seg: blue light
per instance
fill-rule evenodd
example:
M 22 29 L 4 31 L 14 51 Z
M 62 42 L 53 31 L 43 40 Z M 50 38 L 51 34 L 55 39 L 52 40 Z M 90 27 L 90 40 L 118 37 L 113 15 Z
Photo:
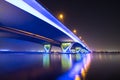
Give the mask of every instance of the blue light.
M 84 78 L 84 76 L 82 75 L 87 75 L 81 71 L 83 71 L 83 69 L 87 71 L 85 72 L 87 72 L 90 66 L 91 61 L 91 57 L 89 53 L 88 55 L 87 55 L 82 56 L 81 54 L 81 57 L 78 62 L 73 65 L 69 71 L 65 73 L 56 80 L 75 80 L 76 79 L 76 75 L 82 76 Z M 86 79 L 84 79 L 82 79 L 84 80 Z M 79 78 L 80 78 L 80 77 L 79 76 Z
M 71 38 L 76 42 L 80 43 L 83 47 L 86 47 L 86 49 L 91 50 L 87 48 L 77 36 L 75 35 L 66 27 L 52 15 L 44 8 L 38 3 L 37 4 L 36 0 L 6 0 L 4 1 L 8 2 L 17 7 L 33 15 L 46 22 L 54 27 L 58 29 L 67 35 Z
M 12 50 L 6 49 L 0 49 L 0 51 L 10 51 Z

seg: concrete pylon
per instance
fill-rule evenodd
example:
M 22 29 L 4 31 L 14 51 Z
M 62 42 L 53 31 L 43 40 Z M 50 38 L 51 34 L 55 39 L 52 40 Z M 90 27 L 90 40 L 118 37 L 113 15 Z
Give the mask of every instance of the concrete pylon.
M 61 42 L 61 48 L 63 53 L 71 53 L 71 47 L 72 47 L 74 43 L 67 42 L 63 42 L 62 44 Z
M 83 49 L 82 48 L 81 53 L 88 53 L 90 52 L 85 49 Z
M 80 53 L 82 48 L 80 47 L 75 47 L 75 49 L 76 53 Z
M 51 46 L 52 48 L 51 44 L 44 44 L 44 49 L 46 53 L 50 53 L 51 51 Z

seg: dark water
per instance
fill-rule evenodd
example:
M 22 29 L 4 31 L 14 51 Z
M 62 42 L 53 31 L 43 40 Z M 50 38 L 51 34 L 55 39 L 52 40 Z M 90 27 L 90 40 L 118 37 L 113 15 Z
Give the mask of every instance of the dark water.
M 100 54 L 95 53 L 91 54 L 62 54 L 54 53 L 50 54 L 40 53 L 0 53 L 0 80 L 112 80 L 120 80 L 120 54 L 112 54 L 108 53 Z

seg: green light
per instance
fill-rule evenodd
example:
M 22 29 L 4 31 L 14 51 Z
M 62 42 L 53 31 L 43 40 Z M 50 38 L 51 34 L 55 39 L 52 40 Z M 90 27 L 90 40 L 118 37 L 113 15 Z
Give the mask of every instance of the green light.
M 81 47 L 76 47 L 75 49 L 77 54 L 78 53 L 81 51 Z
M 43 66 L 47 68 L 50 66 L 50 59 L 49 54 L 44 54 L 43 57 Z
M 44 46 L 45 52 L 49 53 L 48 52 L 50 51 L 51 47 L 51 45 L 49 44 L 45 44 Z
M 63 43 L 62 42 L 61 47 L 63 51 L 64 52 L 65 52 L 71 47 L 71 43 Z
M 77 61 L 81 59 L 81 54 L 76 54 L 76 59 Z
M 69 69 L 71 66 L 70 61 L 67 54 L 62 54 L 61 58 L 62 68 L 65 69 Z

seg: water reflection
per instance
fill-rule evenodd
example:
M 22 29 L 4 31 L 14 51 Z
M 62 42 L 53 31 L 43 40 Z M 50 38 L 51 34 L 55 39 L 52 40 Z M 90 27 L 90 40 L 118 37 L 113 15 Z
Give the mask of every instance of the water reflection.
M 93 53 L 92 55 L 92 59 L 90 68 L 88 73 L 86 77 L 86 80 L 120 80 L 120 61 L 119 63 L 120 59 L 120 54 L 118 53 Z
M 49 54 L 41 53 L 41 54 L 36 53 L 32 54 L 26 53 L 14 53 L 9 54 L 10 53 L 6 54 L 0 54 L 0 80 L 57 80 L 85 80 L 86 74 L 89 68 L 91 60 L 91 55 L 89 54 L 61 54 L 57 53 Z M 4 75 L 3 73 L 4 71 Z
M 59 76 L 58 80 L 85 80 L 86 74 L 90 66 L 91 59 L 90 54 L 84 55 L 83 53 L 83 55 L 77 54 L 77 55 L 74 56 L 76 56 L 76 60 L 79 60 L 75 63 L 73 64 L 75 65 L 72 65 L 71 69 L 60 77 Z M 79 55 L 79 59 L 78 56 L 78 55 Z
M 71 54 L 66 55 L 68 54 L 61 54 L 61 63 L 62 69 L 67 69 L 71 68 L 72 64 L 72 59 Z
M 50 58 L 49 54 L 43 54 L 43 67 L 48 68 L 49 68 L 50 64 Z

